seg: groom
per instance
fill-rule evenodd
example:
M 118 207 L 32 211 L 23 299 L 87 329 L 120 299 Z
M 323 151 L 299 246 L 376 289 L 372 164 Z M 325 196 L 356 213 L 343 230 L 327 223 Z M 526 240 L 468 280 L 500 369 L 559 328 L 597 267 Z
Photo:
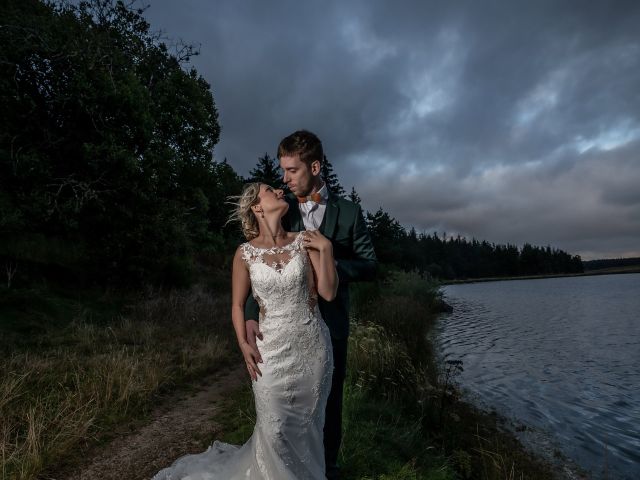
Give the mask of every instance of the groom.
M 372 280 L 376 274 L 377 260 L 360 205 L 331 193 L 320 175 L 324 155 L 321 142 L 315 134 L 301 129 L 284 138 L 279 145 L 277 155 L 284 176 L 283 180 L 290 190 L 285 198 L 289 204 L 289 209 L 283 220 L 283 227 L 289 231 L 318 230 L 332 242 L 339 282 L 339 286 L 336 298 L 331 303 L 319 298 L 320 312 L 330 331 L 334 358 L 334 367 L 331 391 L 328 398 L 325 417 L 324 438 L 326 473 L 328 479 L 338 479 L 337 459 L 342 435 L 342 405 L 343 387 L 346 371 L 348 337 L 349 331 L 349 298 L 348 283 L 353 281 Z M 256 337 L 262 338 L 257 320 L 259 308 L 253 296 L 249 295 L 245 307 L 247 341 L 257 352 Z

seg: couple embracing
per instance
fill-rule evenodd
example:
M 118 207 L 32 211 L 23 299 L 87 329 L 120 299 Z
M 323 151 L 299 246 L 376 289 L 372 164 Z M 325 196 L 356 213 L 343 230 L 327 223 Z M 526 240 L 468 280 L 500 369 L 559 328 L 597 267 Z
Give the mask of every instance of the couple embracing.
M 183 456 L 154 476 L 154 480 L 224 480 L 257 479 L 284 480 L 318 480 L 339 478 L 337 460 L 342 434 L 341 424 L 343 387 L 346 370 L 349 317 L 348 283 L 352 281 L 369 280 L 375 276 L 377 261 L 360 206 L 330 192 L 320 175 L 324 155 L 321 142 L 313 133 L 302 130 L 289 135 L 280 142 L 277 154 L 289 193 L 262 183 L 247 184 L 236 200 L 233 218 L 239 221 L 247 241 L 239 246 L 233 260 L 232 287 L 232 319 L 238 342 L 251 378 L 256 410 L 256 424 L 251 438 L 240 447 L 216 441 L 205 452 Z

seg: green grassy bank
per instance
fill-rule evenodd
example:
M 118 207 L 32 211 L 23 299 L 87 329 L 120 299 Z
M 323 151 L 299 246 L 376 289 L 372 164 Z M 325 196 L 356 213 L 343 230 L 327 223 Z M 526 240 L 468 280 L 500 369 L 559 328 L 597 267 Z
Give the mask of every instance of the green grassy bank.
M 110 439 L 118 426 L 134 421 L 142 423 L 162 393 L 177 389 L 188 389 L 193 380 L 240 360 L 230 326 L 225 271 L 216 273 L 217 282 L 178 291 L 147 291 L 134 294 L 37 290 L 0 290 L 0 412 L 3 422 L 0 431 L 1 478 L 31 479 L 79 459 L 87 447 Z M 529 454 L 509 434 L 500 432 L 498 420 L 461 401 L 455 387 L 456 362 L 436 365 L 426 333 L 443 307 L 437 285 L 412 274 L 388 272 L 380 282 L 352 286 L 352 328 L 345 396 L 344 441 L 341 457 L 346 479 L 553 479 L 549 468 Z M 255 419 L 248 385 L 229 399 L 223 412 L 224 440 L 241 444 L 251 433 Z

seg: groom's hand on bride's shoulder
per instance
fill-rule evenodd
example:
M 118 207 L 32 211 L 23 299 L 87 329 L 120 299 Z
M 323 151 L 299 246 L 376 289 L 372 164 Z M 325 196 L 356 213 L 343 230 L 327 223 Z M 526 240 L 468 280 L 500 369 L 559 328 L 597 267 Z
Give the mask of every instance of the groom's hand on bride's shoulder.
M 306 230 L 303 234 L 303 243 L 306 248 L 321 251 L 330 251 L 332 247 L 331 241 L 318 230 Z

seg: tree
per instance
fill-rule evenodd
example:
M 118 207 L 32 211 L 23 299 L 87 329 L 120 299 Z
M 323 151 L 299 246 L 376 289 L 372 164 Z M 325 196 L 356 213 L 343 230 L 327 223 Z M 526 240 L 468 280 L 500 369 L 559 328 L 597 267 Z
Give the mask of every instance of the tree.
M 333 193 L 339 196 L 345 196 L 346 192 L 340 184 L 337 175 L 333 171 L 333 167 L 325 155 L 321 164 L 321 175 L 329 190 Z
M 355 189 L 353 185 L 352 188 L 351 192 L 348 197 L 349 197 L 350 200 L 354 202 L 354 203 L 361 204 L 361 199 Z
M 237 224 L 227 224 L 227 220 L 231 212 L 231 206 L 226 200 L 229 196 L 238 194 L 242 188 L 243 180 L 233 169 L 227 162 L 226 158 L 221 162 L 216 162 L 214 167 L 215 181 L 212 185 L 208 196 L 213 199 L 217 199 L 217 201 L 211 202 L 209 210 L 209 232 L 213 232 L 219 235 L 224 234 L 224 238 L 219 238 L 219 242 L 226 238 L 240 233 Z
M 373 242 L 378 258 L 383 262 L 398 263 L 401 256 L 401 248 L 399 242 L 406 234 L 399 222 L 380 207 L 374 214 L 367 212 L 366 217 L 367 226 Z
M 0 108 L 0 187 L 4 194 L 1 209 L 14 212 L 12 224 L 21 226 L 7 240 L 16 245 L 37 239 L 42 248 L 28 258 L 17 258 L 35 263 L 55 262 L 62 267 L 80 267 L 102 280 L 109 277 L 129 281 L 161 279 L 164 266 L 176 259 L 187 259 L 207 241 L 208 211 L 219 199 L 211 196 L 210 186 L 217 180 L 212 151 L 219 138 L 218 114 L 209 84 L 193 69 L 183 68 L 185 60 L 198 53 L 189 45 L 179 45 L 174 52 L 151 31 L 140 10 L 130 7 L 128 2 L 109 0 L 53 3 L 27 0 L 3 3 L 3 23 L 0 33 Z M 64 245 L 66 252 L 48 250 L 53 245 Z
M 250 171 L 250 182 L 259 182 L 267 184 L 275 188 L 282 188 L 284 187 L 282 175 L 280 173 L 279 164 L 275 158 L 270 157 L 268 153 L 265 153 L 263 157 L 259 157 L 256 167 Z

